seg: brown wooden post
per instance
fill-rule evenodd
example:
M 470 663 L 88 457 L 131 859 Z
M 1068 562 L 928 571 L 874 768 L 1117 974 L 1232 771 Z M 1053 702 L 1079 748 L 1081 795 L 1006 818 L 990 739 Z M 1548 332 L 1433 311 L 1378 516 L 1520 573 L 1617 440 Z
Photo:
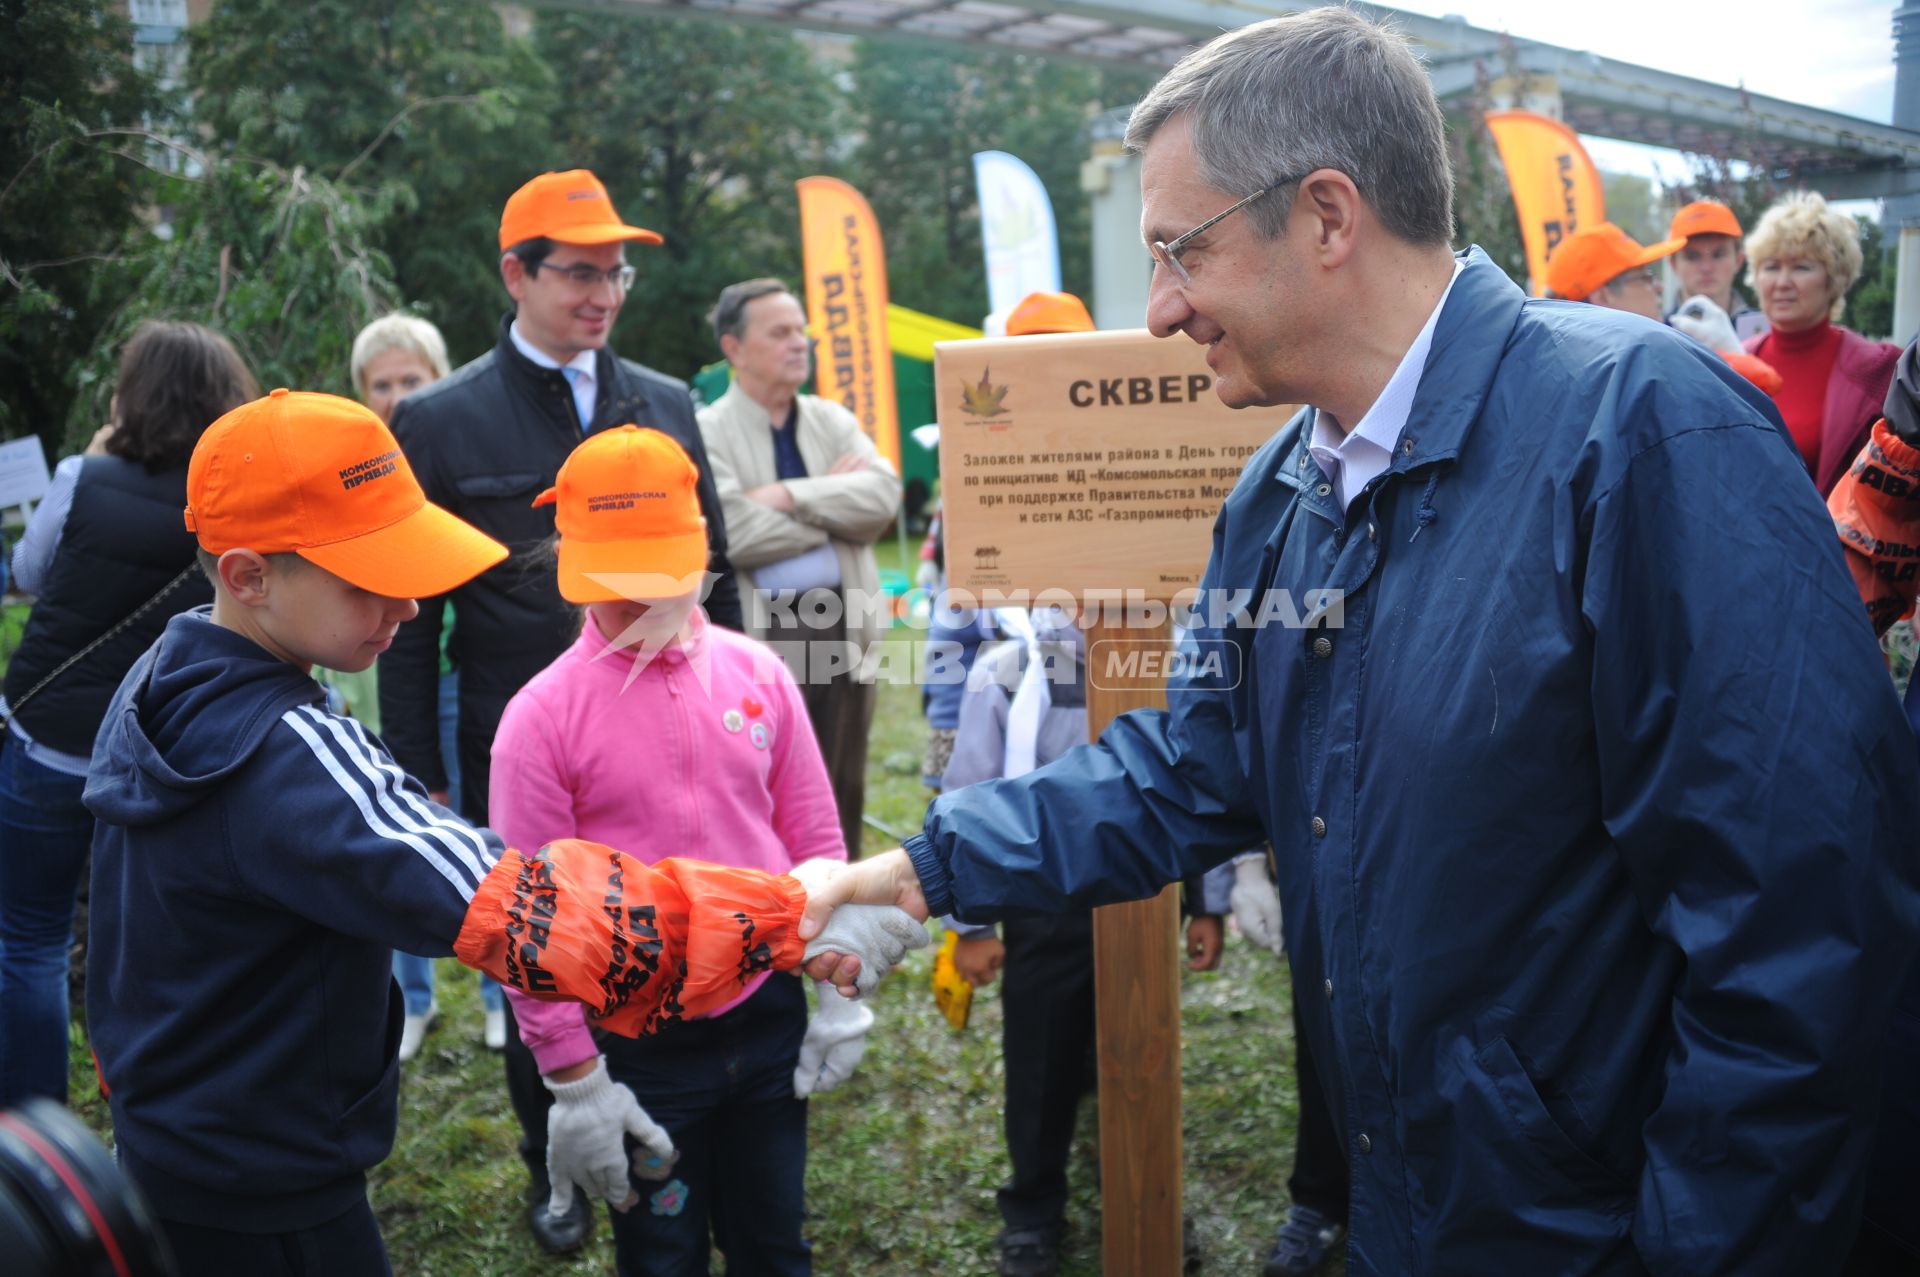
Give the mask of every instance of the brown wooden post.
M 1198 582 L 1207 558 L 1214 515 L 1245 462 L 1295 411 L 1289 406 L 1236 412 L 1219 402 L 1201 347 L 1135 330 L 937 343 L 935 357 L 947 571 L 951 585 L 994 607 L 994 592 L 1058 592 L 1111 611 L 1121 595 L 1168 601 Z M 1104 1272 L 1108 1277 L 1171 1277 L 1181 1271 L 1181 1139 L 1178 903 L 1174 887 L 1153 900 L 1096 910 L 1094 927 L 1102 1156 Z M 1166 654 L 1169 628 L 1126 628 L 1105 616 L 1088 631 L 1088 719 L 1095 738 L 1119 712 L 1165 703 L 1165 660 L 1124 665 L 1126 652 Z
M 1094 913 L 1095 990 L 1097 1019 L 1104 1274 L 1108 1277 L 1160 1277 L 1182 1271 L 1182 1146 L 1178 922 L 1178 885 L 1149 900 L 1099 908 Z M 1168 642 L 1166 629 L 1125 628 L 1108 614 L 1087 631 L 1087 703 L 1090 738 L 1096 739 L 1114 717 L 1132 708 L 1166 705 L 1164 679 L 1125 665 L 1127 652 L 1164 651 Z

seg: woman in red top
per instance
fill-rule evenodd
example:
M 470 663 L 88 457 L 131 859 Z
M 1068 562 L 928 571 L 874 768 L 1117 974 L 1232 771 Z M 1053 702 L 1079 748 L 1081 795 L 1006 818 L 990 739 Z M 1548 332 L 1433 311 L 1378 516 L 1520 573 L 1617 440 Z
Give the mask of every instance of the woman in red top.
M 1837 324 L 1847 290 L 1859 276 L 1863 260 L 1855 221 L 1829 209 L 1820 194 L 1799 191 L 1784 198 L 1766 212 L 1746 242 L 1751 281 L 1772 331 L 1747 341 L 1745 349 L 1775 368 L 1783 383 L 1772 396 L 1822 495 L 1829 493 L 1864 443 L 1889 386 L 1900 347 L 1867 339 Z

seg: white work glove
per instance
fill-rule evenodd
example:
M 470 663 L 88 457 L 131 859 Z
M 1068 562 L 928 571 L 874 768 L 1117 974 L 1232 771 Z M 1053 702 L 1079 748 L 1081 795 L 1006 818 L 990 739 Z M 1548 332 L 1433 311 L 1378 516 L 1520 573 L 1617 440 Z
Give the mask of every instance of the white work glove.
M 1242 858 L 1235 864 L 1235 881 L 1230 894 L 1230 906 L 1241 931 L 1249 941 L 1278 955 L 1283 952 L 1284 942 L 1280 901 L 1275 885 L 1269 875 L 1265 855 Z
M 542 1079 L 554 1098 L 549 1117 L 547 1164 L 551 1187 L 549 1214 L 563 1215 L 571 1208 L 575 1185 L 621 1209 L 638 1197 L 628 1179 L 630 1161 L 622 1137 L 631 1133 L 642 1146 L 631 1157 L 632 1172 L 644 1179 L 665 1179 L 679 1155 L 666 1131 L 648 1116 L 628 1087 L 609 1078 L 604 1057 L 598 1058 L 591 1074 L 570 1083 Z
M 809 1023 L 801 1045 L 794 1075 L 794 1092 L 797 1099 L 833 1090 L 849 1078 L 863 1056 L 866 1046 L 866 1036 L 874 1018 L 870 1007 L 864 1003 L 839 996 L 829 983 L 817 982 L 818 1006 Z
M 846 904 L 836 908 L 819 934 L 806 946 L 803 962 L 829 952 L 856 955 L 862 967 L 855 981 L 857 996 L 866 996 L 891 969 L 898 964 L 908 950 L 927 947 L 932 941 L 925 927 L 897 906 Z

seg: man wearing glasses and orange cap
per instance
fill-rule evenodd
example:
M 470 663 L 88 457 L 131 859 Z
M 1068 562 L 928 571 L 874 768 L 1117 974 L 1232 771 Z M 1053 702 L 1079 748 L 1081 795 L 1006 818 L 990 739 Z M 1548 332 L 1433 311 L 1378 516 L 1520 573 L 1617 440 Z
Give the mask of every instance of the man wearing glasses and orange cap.
M 534 552 L 554 534 L 553 512 L 531 506 L 584 436 L 630 423 L 661 430 L 684 446 L 700 471 L 698 495 L 707 530 L 713 582 L 705 604 L 714 623 L 737 630 L 741 625 L 740 598 L 726 551 L 723 516 L 685 384 L 615 355 L 607 344 L 636 272 L 626 261 L 626 244 L 660 245 L 661 235 L 621 221 L 602 182 L 584 168 L 536 176 L 508 198 L 499 229 L 501 278 L 516 307 L 503 319 L 496 348 L 397 405 L 391 427 L 430 498 L 508 546 L 512 557 L 452 593 L 452 654 L 459 671 L 459 759 L 462 791 L 450 804 L 475 821 L 487 817 L 490 748 L 505 705 L 524 683 L 568 648 L 579 629 L 574 611 L 559 595 L 550 567 L 534 560 Z M 438 739 L 438 679 L 443 610 L 439 600 L 422 600 L 419 618 L 401 627 L 382 663 L 380 694 L 386 742 L 401 765 L 442 798 L 449 782 Z M 521 1148 L 533 1180 L 530 1224 L 542 1248 L 558 1253 L 582 1245 L 592 1218 L 583 1207 L 558 1218 L 546 1213 L 545 1136 L 550 1098 L 514 1025 L 505 1045 L 508 1088 L 523 1129 Z
M 1669 256 L 1683 246 L 1683 241 L 1674 239 L 1643 247 L 1615 225 L 1603 222 L 1578 232 L 1560 244 L 1547 266 L 1547 284 L 1553 294 L 1568 300 L 1589 302 L 1606 308 L 1627 311 L 1661 323 L 1659 285 L 1651 271 L 1651 265 Z
M 1681 300 L 1694 296 L 1707 296 L 1730 318 L 1737 338 L 1743 342 L 1768 331 L 1770 326 L 1764 315 L 1734 290 L 1734 281 L 1746 259 L 1742 247 L 1744 232 L 1732 210 L 1722 202 L 1705 200 L 1688 203 L 1676 213 L 1669 228 L 1669 239 L 1685 241 L 1671 261 L 1679 280 Z

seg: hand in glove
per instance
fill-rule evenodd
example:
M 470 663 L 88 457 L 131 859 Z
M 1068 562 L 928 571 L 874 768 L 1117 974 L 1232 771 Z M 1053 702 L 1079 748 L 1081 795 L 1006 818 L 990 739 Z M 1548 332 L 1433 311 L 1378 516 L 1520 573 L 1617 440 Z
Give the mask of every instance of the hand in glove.
M 909 950 L 927 947 L 932 941 L 925 927 L 897 906 L 845 904 L 835 909 L 820 932 L 808 944 L 803 955 L 807 962 L 825 953 L 847 954 L 859 958 L 860 968 L 855 984 L 855 996 L 866 996 Z
M 551 1186 L 549 1214 L 562 1215 L 570 1209 L 576 1184 L 618 1209 L 627 1209 L 638 1197 L 628 1179 L 630 1160 L 622 1137 L 631 1133 L 642 1147 L 631 1157 L 633 1173 L 647 1179 L 664 1179 L 679 1156 L 666 1131 L 645 1114 L 629 1087 L 611 1080 L 604 1057 L 599 1057 L 588 1075 L 570 1083 L 543 1079 L 555 1098 L 549 1117 L 547 1163 Z
M 1235 882 L 1230 895 L 1230 907 L 1241 930 L 1249 941 L 1278 955 L 1283 952 L 1284 942 L 1280 902 L 1276 888 L 1268 873 L 1265 855 L 1257 855 L 1238 860 L 1235 867 Z
M 868 1005 L 836 995 L 824 981 L 817 985 L 818 1006 L 808 1025 L 800 1050 L 794 1077 L 794 1092 L 797 1099 L 833 1090 L 849 1078 L 864 1054 L 867 1033 L 873 1021 L 873 1013 Z

